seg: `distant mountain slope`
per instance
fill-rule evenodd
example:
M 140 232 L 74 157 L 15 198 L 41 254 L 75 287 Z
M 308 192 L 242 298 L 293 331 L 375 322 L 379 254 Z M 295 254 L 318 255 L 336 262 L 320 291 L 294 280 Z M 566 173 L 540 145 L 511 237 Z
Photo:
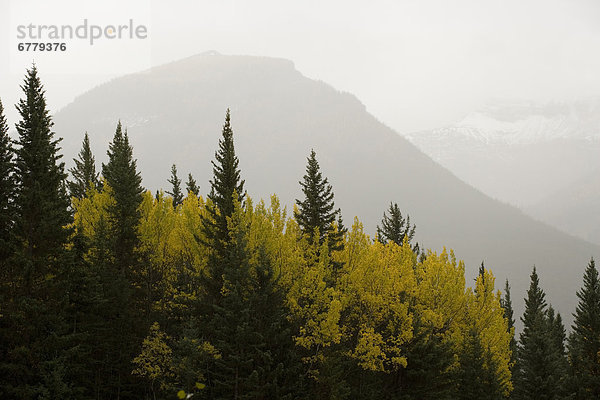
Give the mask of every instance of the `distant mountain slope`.
M 524 209 L 525 212 L 564 231 L 572 233 L 593 243 L 600 243 L 600 170 L 593 172 L 586 177 L 565 188 L 561 189 L 550 195 L 538 203 Z
M 583 186 L 600 185 L 600 99 L 588 99 L 576 102 L 539 105 L 528 103 L 498 104 L 470 114 L 456 124 L 438 129 L 411 134 L 407 137 L 423 151 L 468 183 L 495 198 L 519 206 L 530 214 L 569 233 L 600 244 L 598 229 L 600 222 L 600 213 L 586 213 L 600 207 L 599 198 L 589 189 L 583 191 Z M 577 194 L 569 194 L 569 190 L 576 190 Z
M 334 187 L 336 203 L 342 208 L 347 226 L 357 214 L 371 233 L 391 201 L 396 201 L 417 225 L 418 241 L 438 251 L 444 245 L 455 250 L 458 257 L 466 260 L 468 279 L 474 278 L 482 260 L 495 271 L 500 287 L 507 276 L 511 280 L 517 312 L 521 310 L 531 266 L 537 264 L 550 299 L 568 320 L 575 304 L 575 293 L 590 255 L 600 255 L 600 248 L 569 236 L 533 220 L 514 208 L 491 199 L 458 179 L 421 152 L 413 145 L 370 115 L 355 97 L 303 76 L 286 60 L 255 57 L 210 55 L 206 54 L 192 57 L 108 82 L 80 96 L 55 116 L 55 131 L 65 138 L 63 144 L 68 161 L 77 153 L 84 132 L 88 131 L 96 155 L 102 160 L 118 119 L 127 127 L 147 188 L 167 187 L 170 164 L 176 163 L 182 176 L 191 170 L 200 184 L 202 193 L 207 193 L 212 159 L 218 142 L 226 108 L 230 107 L 240 165 L 249 193 L 257 199 L 276 192 L 290 210 L 295 198 L 300 196 L 299 181 L 304 173 L 306 158 L 311 148 L 315 149 L 323 171 Z

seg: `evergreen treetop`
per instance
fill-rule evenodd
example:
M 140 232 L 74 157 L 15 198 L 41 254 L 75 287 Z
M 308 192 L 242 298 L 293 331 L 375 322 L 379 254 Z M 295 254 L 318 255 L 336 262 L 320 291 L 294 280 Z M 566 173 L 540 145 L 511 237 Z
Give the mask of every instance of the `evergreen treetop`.
M 81 198 L 85 197 L 87 191 L 92 188 L 97 188 L 99 185 L 99 173 L 96 172 L 95 163 L 95 159 L 91 151 L 88 133 L 86 132 L 83 140 L 82 147 L 78 155 L 78 159 L 76 158 L 73 159 L 75 166 L 69 170 L 74 180 L 68 182 L 70 197 Z
M 397 203 L 390 203 L 388 211 L 384 212 L 381 227 L 377 225 L 377 239 L 383 243 L 393 242 L 401 246 L 406 237 L 410 243 L 413 239 L 417 225 L 410 225 L 410 216 L 404 217 L 401 212 Z
M 177 173 L 177 169 L 174 163 L 171 168 L 171 176 L 168 181 L 171 185 L 171 191 L 167 191 L 168 194 L 172 196 L 172 201 L 174 209 L 175 208 L 183 203 L 184 196 L 181 187 L 181 179 L 178 178 Z
M 584 273 L 582 288 L 577 292 L 578 304 L 574 315 L 574 320 L 568 345 L 571 364 L 571 386 L 576 399 L 596 398 L 600 397 L 600 365 L 599 361 L 600 353 L 600 282 L 598 272 L 592 257 Z
M 14 200 L 16 185 L 14 174 L 14 152 L 8 132 L 8 125 L 4 113 L 2 102 L 0 100 L 0 260 L 6 260 L 10 253 L 9 247 L 12 240 L 12 230 L 14 222 Z
M 327 236 L 330 250 L 341 250 L 343 247 L 342 241 L 344 230 L 341 218 L 341 210 L 335 208 L 333 189 L 327 178 L 322 175 L 315 151 L 312 149 L 307 161 L 306 173 L 300 183 L 304 197 L 302 201 L 297 199 L 296 204 L 298 208 L 294 213 L 296 219 L 303 233 L 308 236 L 311 242 L 318 240 L 319 245 L 323 243 Z M 319 238 L 314 237 L 315 232 L 319 232 Z
M 137 240 L 136 230 L 139 220 L 139 212 L 138 208 L 142 200 L 143 188 L 141 184 L 142 180 L 136 166 L 136 161 L 133 157 L 133 149 L 129 142 L 127 131 L 123 132 L 121 122 L 119 121 L 112 141 L 107 152 L 109 158 L 108 163 L 102 165 L 102 173 L 108 185 L 112 188 L 115 204 L 109 208 L 114 219 L 119 222 L 115 226 L 115 250 L 117 258 L 123 267 L 132 265 L 134 257 L 133 253 Z
M 67 239 L 67 232 L 64 228 L 70 221 L 70 215 L 68 210 L 69 200 L 66 192 L 64 163 L 60 161 L 61 157 L 59 145 L 60 139 L 56 139 L 52 130 L 53 123 L 46 105 L 45 92 L 39 78 L 37 69 L 34 64 L 28 71 L 24 83 L 21 87 L 25 95 L 16 106 L 21 118 L 16 125 L 18 135 L 15 164 L 16 168 L 15 176 L 18 182 L 15 202 L 17 213 L 17 233 L 26 245 L 25 254 L 29 260 L 38 258 L 40 262 L 45 263 L 42 259 L 55 256 L 63 251 L 63 246 Z
M 197 196 L 199 195 L 200 189 L 196 182 L 191 173 L 190 174 L 189 172 L 188 177 L 186 184 L 186 189 L 188 193 L 190 192 Z
M 212 207 L 209 208 L 209 218 L 203 218 L 204 228 L 208 240 L 213 242 L 217 252 L 221 252 L 223 244 L 229 241 L 229 232 L 227 224 L 227 217 L 231 216 L 234 210 L 234 193 L 237 197 L 236 201 L 243 202 L 244 196 L 244 179 L 242 181 L 239 166 L 239 160 L 235 153 L 233 134 L 230 118 L 230 109 L 226 110 L 225 122 L 222 131 L 222 137 L 219 141 L 219 148 L 215 153 L 215 160 L 211 161 L 213 168 L 213 178 L 210 180 L 211 188 L 208 198 L 212 203 Z

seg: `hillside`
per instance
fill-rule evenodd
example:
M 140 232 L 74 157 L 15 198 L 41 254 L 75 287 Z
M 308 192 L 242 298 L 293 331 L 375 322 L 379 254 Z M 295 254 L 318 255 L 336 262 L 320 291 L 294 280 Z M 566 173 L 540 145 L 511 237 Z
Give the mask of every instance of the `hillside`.
M 304 173 L 306 158 L 312 147 L 316 150 L 322 169 L 334 187 L 337 205 L 341 207 L 347 225 L 357 214 L 371 233 L 391 200 L 397 202 L 417 225 L 417 240 L 438 251 L 443 246 L 455 249 L 457 256 L 467 262 L 467 278 L 470 283 L 481 260 L 496 273 L 500 287 L 506 277 L 511 281 L 516 311 L 520 313 L 532 264 L 537 266 L 550 301 L 561 311 L 568 323 L 576 301 L 575 292 L 579 286 L 584 268 L 592 255 L 600 256 L 600 247 L 564 234 L 525 215 L 517 209 L 494 200 L 469 186 L 418 150 L 414 145 L 374 118 L 354 96 L 340 92 L 324 83 L 305 78 L 290 61 L 268 58 L 203 54 L 110 81 L 80 96 L 55 115 L 55 131 L 62 137 L 65 156 L 68 161 L 77 153 L 84 131 L 88 132 L 98 160 L 103 161 L 118 118 L 127 127 L 146 187 L 153 190 L 166 187 L 171 163 L 176 163 L 182 177 L 192 171 L 205 195 L 212 172 L 210 162 L 216 149 L 226 108 L 231 110 L 237 150 L 246 187 L 253 198 L 264 198 L 276 192 L 289 210 L 295 198 L 300 196 L 299 181 Z

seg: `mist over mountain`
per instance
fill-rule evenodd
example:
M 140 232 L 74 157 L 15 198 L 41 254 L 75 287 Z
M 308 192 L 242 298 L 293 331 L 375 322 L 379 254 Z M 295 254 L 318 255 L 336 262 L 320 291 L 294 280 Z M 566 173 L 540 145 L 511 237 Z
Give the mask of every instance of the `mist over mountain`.
M 299 182 L 305 171 L 306 158 L 311 148 L 315 150 L 323 172 L 333 185 L 337 207 L 341 207 L 346 225 L 351 225 L 357 215 L 371 234 L 392 200 L 417 224 L 417 241 L 439 252 L 443 246 L 455 249 L 457 257 L 466 261 L 468 282 L 474 279 L 481 260 L 496 274 L 498 288 L 509 277 L 516 311 L 520 316 L 531 267 L 536 264 L 549 299 L 570 323 L 576 300 L 575 294 L 590 256 L 600 254 L 600 247 L 565 234 L 527 216 L 516 208 L 492 199 L 464 182 L 424 154 L 414 145 L 368 113 L 358 99 L 320 82 L 305 78 L 288 60 L 243 56 L 224 56 L 213 53 L 196 56 L 110 81 L 78 97 L 55 115 L 55 132 L 64 138 L 62 144 L 65 157 L 69 162 L 79 150 L 84 132 L 88 132 L 97 161 L 103 161 L 118 120 L 127 128 L 147 189 L 166 188 L 171 164 L 176 163 L 182 179 L 191 171 L 200 185 L 202 196 L 207 193 L 212 172 L 211 162 L 218 144 L 226 108 L 231 109 L 236 148 L 247 190 L 255 200 L 276 193 L 290 213 L 295 198 L 301 197 Z M 466 135 L 461 135 L 467 147 L 482 142 Z M 580 147 L 576 146 L 567 151 L 578 152 Z M 470 163 L 482 163 L 475 157 Z
M 600 98 L 591 98 L 572 102 L 537 104 L 527 102 L 497 103 L 470 114 L 456 124 L 438 129 L 410 134 L 408 138 L 423 151 L 462 179 L 490 196 L 520 207 L 529 214 L 564 231 L 600 245 L 600 212 L 600 174 Z

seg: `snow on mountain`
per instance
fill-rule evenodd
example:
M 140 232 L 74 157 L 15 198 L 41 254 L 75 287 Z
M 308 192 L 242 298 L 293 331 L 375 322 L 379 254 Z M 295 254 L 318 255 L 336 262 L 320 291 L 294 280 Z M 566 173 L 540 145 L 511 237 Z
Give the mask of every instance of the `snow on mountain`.
M 550 103 L 541 105 L 529 102 L 497 103 L 488 105 L 480 110 L 469 114 L 456 123 L 442 128 L 410 134 L 406 137 L 424 152 L 464 181 L 492 197 L 520 207 L 530 214 L 569 233 L 591 240 L 588 227 L 565 222 L 579 203 L 568 200 L 571 188 L 597 176 L 600 166 L 600 97 L 572 102 Z M 551 209 L 552 213 L 536 213 L 536 209 Z M 598 201 L 597 197 L 589 200 L 578 199 L 586 203 Z M 556 195 L 564 192 L 559 203 Z

